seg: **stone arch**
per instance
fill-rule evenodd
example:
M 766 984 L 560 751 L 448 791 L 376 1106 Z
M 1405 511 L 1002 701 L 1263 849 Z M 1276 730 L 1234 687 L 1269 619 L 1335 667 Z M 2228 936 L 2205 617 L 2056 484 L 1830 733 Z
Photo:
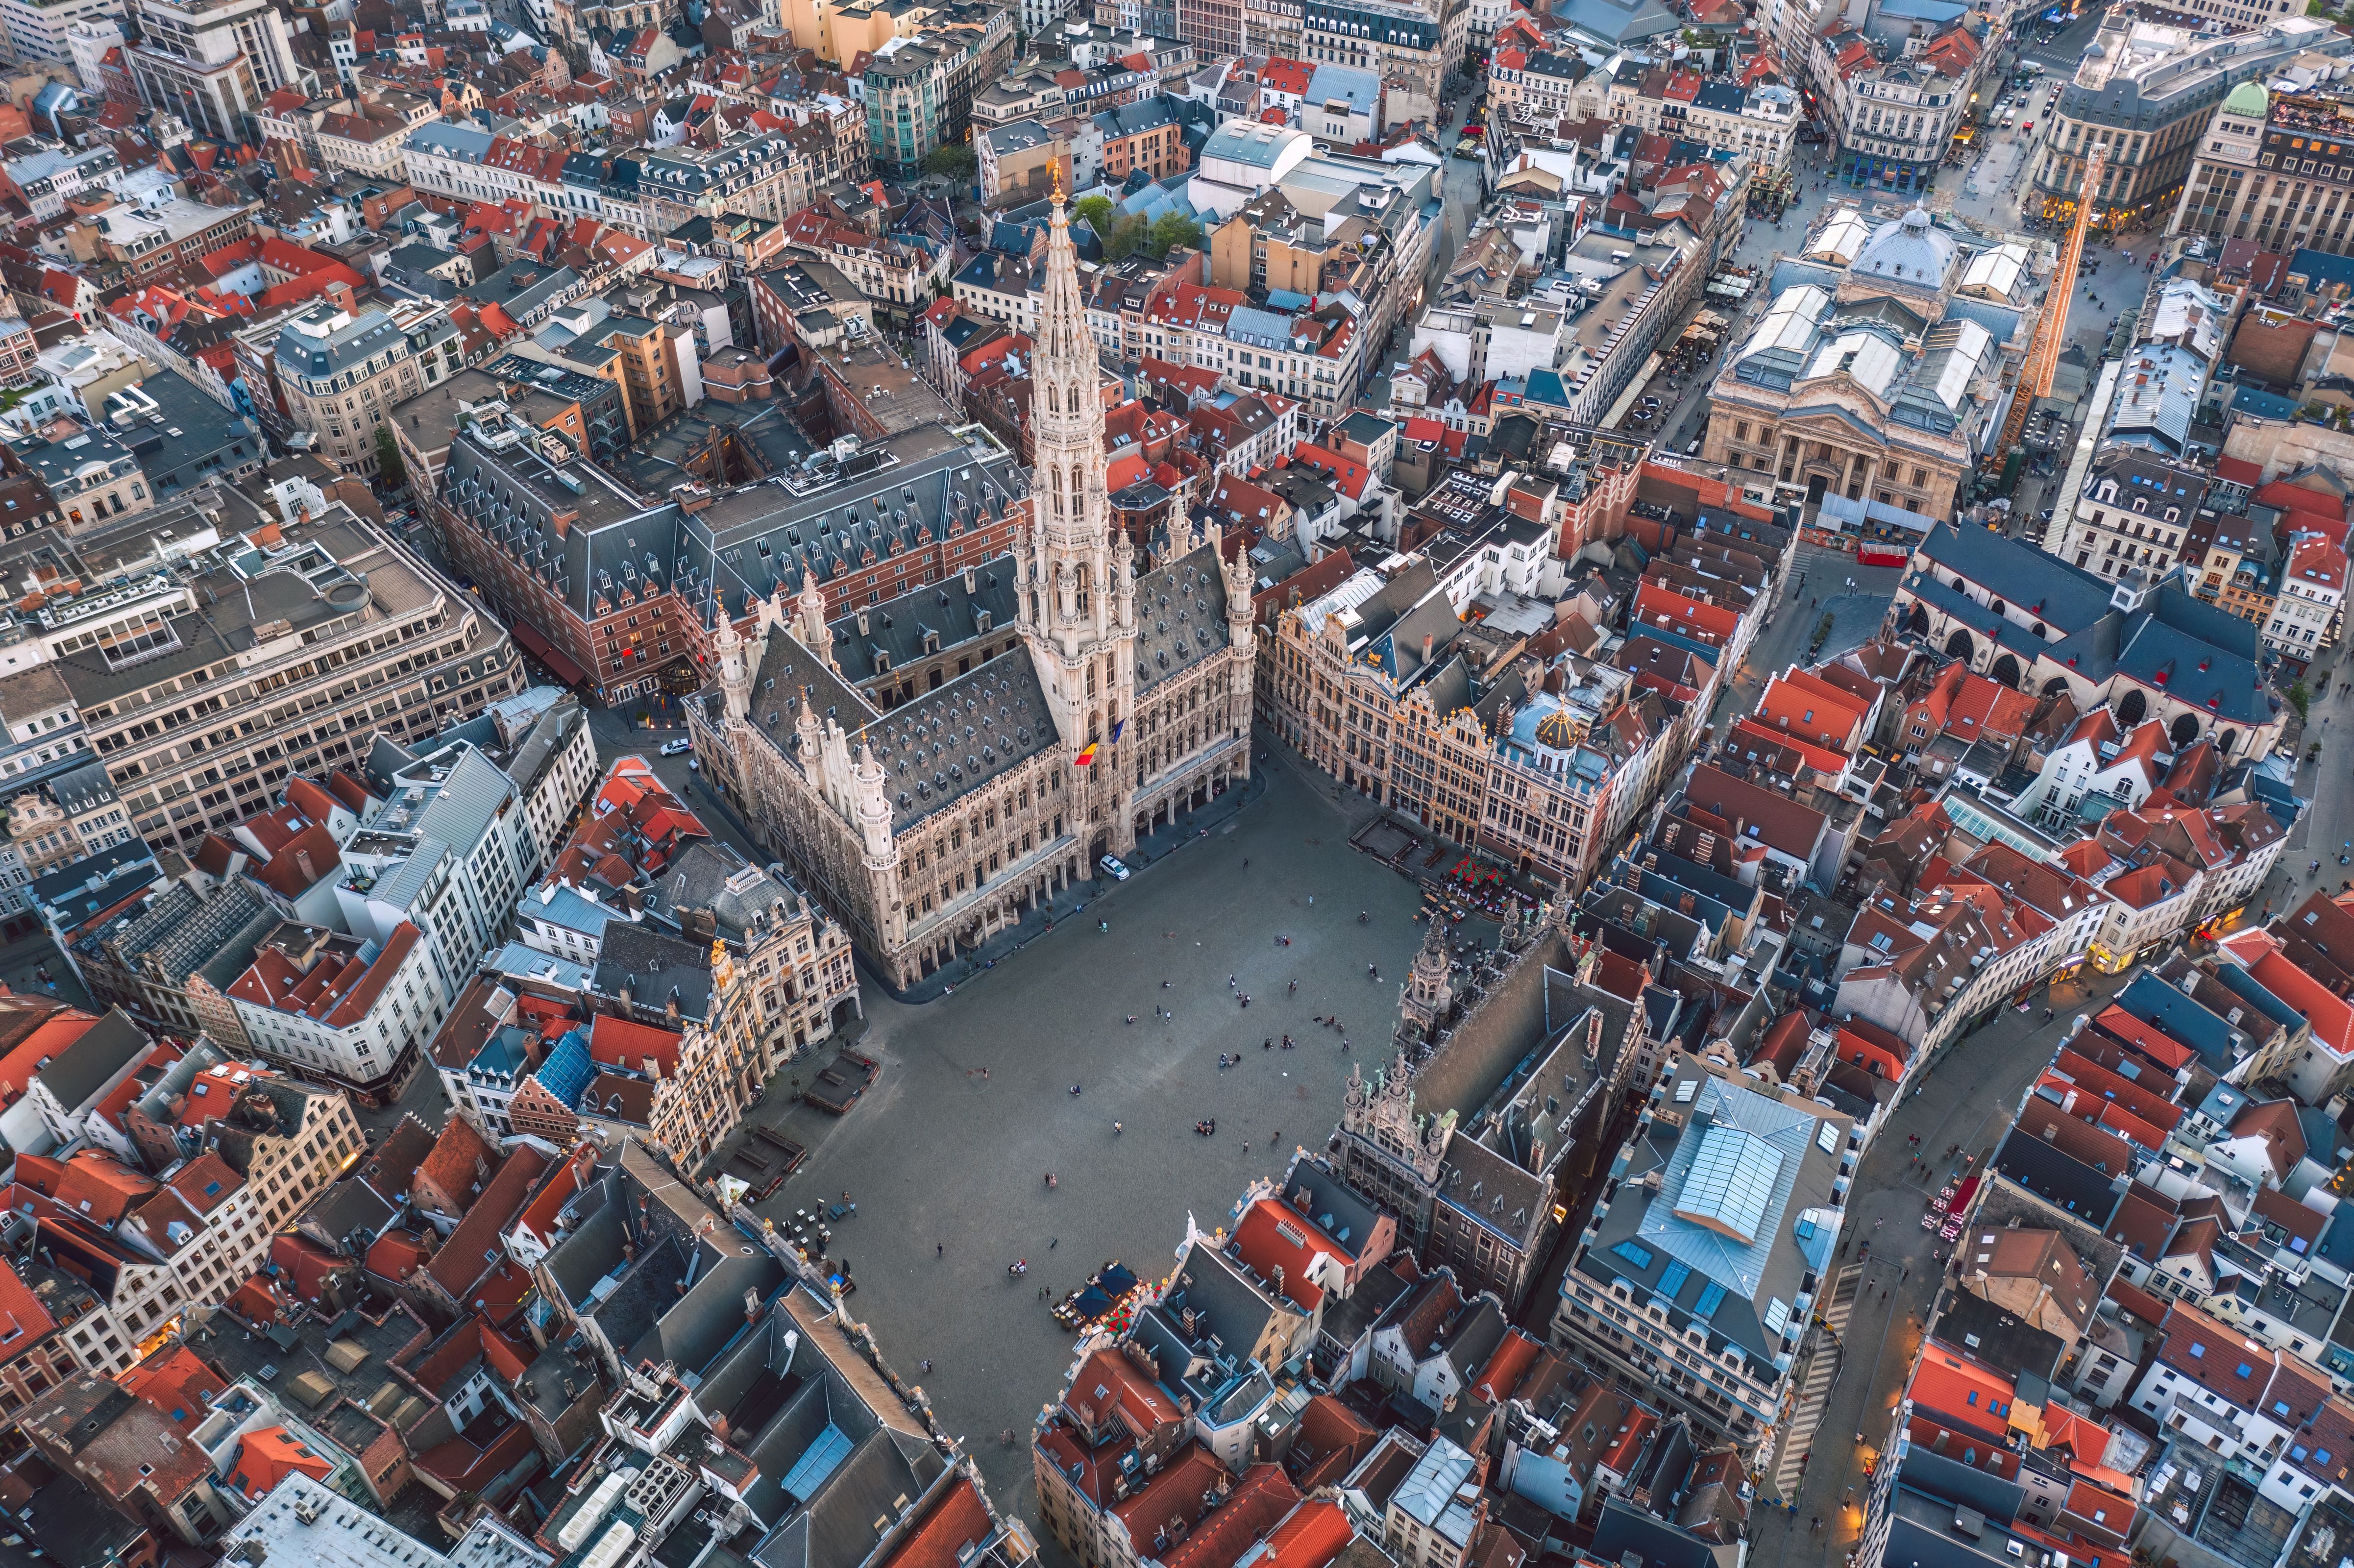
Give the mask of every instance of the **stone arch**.
M 2022 673 L 2015 657 L 2006 652 L 1995 662 L 1989 673 L 1993 679 L 2007 686 L 2017 688 L 2020 683 Z
M 1926 638 L 1931 633 L 1932 624 L 1925 606 L 1916 600 L 1911 610 L 1906 628 L 1912 634 Z
M 2139 725 L 2147 715 L 2147 702 L 2142 691 L 2137 688 L 2128 691 L 2116 706 L 2117 720 L 2122 729 L 2129 730 Z
M 1975 642 L 1966 630 L 1956 629 L 1947 639 L 1944 648 L 1946 654 L 1962 662 L 1967 666 L 1975 663 Z
M 2059 695 L 2068 690 L 2068 683 L 2064 677 L 2055 676 L 2045 683 L 2041 694 L 2047 697 Z
M 2176 750 L 2186 748 L 2199 738 L 2199 722 L 2194 715 L 2186 713 L 2179 715 L 2169 727 L 2168 735 Z

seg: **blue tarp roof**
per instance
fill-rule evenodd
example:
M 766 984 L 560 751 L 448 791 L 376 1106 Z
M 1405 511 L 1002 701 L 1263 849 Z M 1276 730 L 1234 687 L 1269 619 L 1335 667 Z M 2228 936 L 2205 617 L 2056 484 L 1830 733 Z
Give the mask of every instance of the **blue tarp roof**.
M 560 1039 L 536 1074 L 541 1085 L 564 1106 L 573 1107 L 596 1075 L 585 1033 L 578 1028 L 569 1031 Z

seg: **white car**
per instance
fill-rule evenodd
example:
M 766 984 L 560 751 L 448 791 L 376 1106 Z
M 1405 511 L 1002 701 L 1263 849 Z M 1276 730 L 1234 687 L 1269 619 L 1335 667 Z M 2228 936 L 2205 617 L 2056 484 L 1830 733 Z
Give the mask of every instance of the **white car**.
M 671 757 L 687 754 L 692 751 L 692 742 L 684 737 L 663 743 L 659 748 L 659 754 L 663 757 Z
M 1108 854 L 1102 857 L 1099 863 L 1103 870 L 1116 881 L 1125 881 L 1129 877 L 1130 872 L 1119 859 Z

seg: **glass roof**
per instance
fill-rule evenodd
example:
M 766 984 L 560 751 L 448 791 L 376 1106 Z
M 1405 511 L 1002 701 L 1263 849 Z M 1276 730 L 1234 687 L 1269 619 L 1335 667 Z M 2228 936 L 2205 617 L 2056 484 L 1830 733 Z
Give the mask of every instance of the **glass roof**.
M 1784 1162 L 1781 1153 L 1761 1139 L 1737 1128 L 1721 1125 L 1708 1128 L 1682 1190 L 1673 1204 L 1677 1215 L 1748 1243 L 1755 1241 Z

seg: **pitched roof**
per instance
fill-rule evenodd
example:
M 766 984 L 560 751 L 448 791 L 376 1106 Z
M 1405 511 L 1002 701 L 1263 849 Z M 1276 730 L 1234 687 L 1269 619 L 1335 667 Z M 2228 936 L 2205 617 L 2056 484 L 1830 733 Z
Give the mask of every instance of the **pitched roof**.
M 419 1181 L 429 1181 L 461 1205 L 470 1203 L 479 1169 L 484 1171 L 497 1164 L 498 1151 L 466 1118 L 453 1114 L 450 1116 L 432 1150 L 425 1157 L 417 1173 Z
M 157 1409 L 184 1432 L 191 1434 L 210 1412 L 210 1401 L 227 1387 L 230 1380 L 185 1344 L 176 1343 L 149 1357 L 118 1376 L 117 1381 L 133 1394 Z

